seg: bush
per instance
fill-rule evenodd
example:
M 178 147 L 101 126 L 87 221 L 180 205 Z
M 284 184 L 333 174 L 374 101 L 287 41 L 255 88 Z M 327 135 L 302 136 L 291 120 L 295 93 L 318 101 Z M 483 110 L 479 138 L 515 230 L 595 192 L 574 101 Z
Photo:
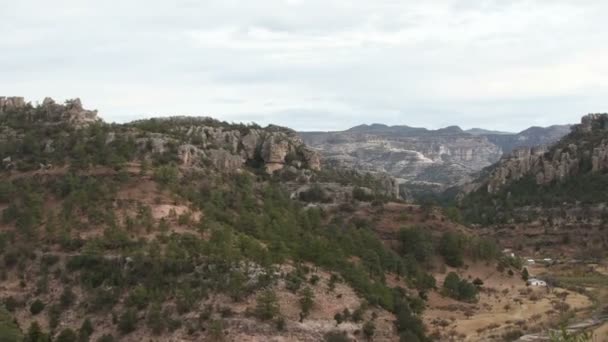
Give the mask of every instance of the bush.
M 62 311 L 61 306 L 57 304 L 52 304 L 54 305 L 51 305 L 47 313 L 49 318 L 49 326 L 53 331 L 59 324 L 59 323 Z
M 38 322 L 35 321 L 31 323 L 26 335 L 24 339 L 24 342 L 49 342 L 51 341 L 51 337 L 43 332 Z M 0 333 L 0 341 L 3 341 L 3 336 L 1 332 Z
M 60 300 L 61 306 L 64 308 L 68 308 L 73 305 L 76 299 L 76 295 L 75 295 L 70 287 L 66 287 L 62 293 Z
M 278 317 L 276 321 L 276 327 L 278 331 L 284 331 L 286 327 L 286 321 L 284 317 Z
M 14 318 L 7 311 L 0 307 L 0 337 L 2 341 L 11 342 L 23 342 L 23 336 L 21 331 Z
M 79 339 L 77 335 L 73 330 L 68 328 L 69 329 L 64 329 L 57 337 L 55 340 L 57 342 L 75 342 Z
M 348 337 L 345 332 L 337 331 L 333 331 L 326 333 L 324 336 L 324 341 L 327 342 L 349 342 L 350 340 Z
M 367 339 L 371 339 L 373 337 L 376 328 L 374 323 L 371 321 L 369 321 L 365 323 L 363 327 L 363 332 L 365 336 Z
M 157 168 L 154 174 L 154 179 L 160 184 L 164 186 L 168 186 L 177 183 L 179 175 L 179 172 L 176 166 L 170 165 L 165 165 Z
M 463 301 L 471 301 L 475 300 L 478 292 L 478 287 L 471 283 L 465 279 L 460 279 L 458 275 L 454 272 L 450 272 L 446 277 L 444 281 L 444 292 L 447 296 Z
M 374 200 L 375 196 L 364 189 L 360 187 L 354 187 L 352 191 L 352 195 L 354 199 L 359 201 L 366 202 L 370 202 Z
M 280 313 L 280 309 L 276 295 L 274 291 L 269 289 L 264 291 L 257 297 L 257 301 L 255 309 L 255 316 L 262 320 L 270 320 L 279 315 Z
M 301 308 L 302 312 L 301 313 L 301 318 L 304 318 L 308 316 L 310 312 L 314 305 L 314 296 L 315 298 L 313 291 L 308 287 L 306 287 L 301 291 L 299 301 Z
M 166 328 L 165 321 L 162 316 L 161 309 L 161 305 L 155 302 L 148 311 L 146 321 L 148 328 L 150 328 L 155 335 L 161 335 Z
M 37 299 L 30 305 L 30 311 L 32 315 L 36 315 L 43 311 L 45 307 L 45 305 L 41 300 Z
M 332 202 L 332 199 L 321 186 L 315 183 L 307 190 L 299 193 L 299 200 L 306 202 L 315 202 L 328 203 Z
M 11 296 L 12 297 L 8 297 L 3 300 L 3 303 L 7 311 L 8 310 L 10 312 L 14 312 L 15 309 L 20 306 L 20 304 L 15 298 Z
M 464 262 L 464 255 L 465 243 L 464 236 L 457 233 L 451 232 L 447 232 L 442 235 L 439 246 L 439 251 L 448 265 L 454 267 L 459 267 L 463 266 Z
M 89 341 L 90 336 L 91 336 L 94 331 L 94 328 L 90 320 L 91 319 L 86 318 L 83 322 L 79 330 L 79 340 L 82 341 Z
M 479 287 L 483 286 L 484 282 L 479 278 L 475 278 L 473 282 L 474 285 L 479 288 Z
M 110 334 L 106 334 L 102 336 L 96 341 L 99 342 L 115 342 L 115 338 Z
M 145 309 L 148 304 L 150 297 L 146 288 L 142 286 L 138 286 L 134 289 L 133 289 L 127 298 L 125 304 L 130 307 L 135 307 L 139 310 Z
M 402 255 L 411 255 L 419 262 L 426 262 L 433 256 L 434 252 L 433 240 L 431 235 L 428 230 L 416 227 L 417 228 L 402 229 L 399 233 L 400 251 Z
M 137 319 L 137 314 L 135 310 L 131 309 L 127 309 L 120 317 L 118 321 L 118 327 L 121 333 L 126 334 L 132 332 L 136 329 Z

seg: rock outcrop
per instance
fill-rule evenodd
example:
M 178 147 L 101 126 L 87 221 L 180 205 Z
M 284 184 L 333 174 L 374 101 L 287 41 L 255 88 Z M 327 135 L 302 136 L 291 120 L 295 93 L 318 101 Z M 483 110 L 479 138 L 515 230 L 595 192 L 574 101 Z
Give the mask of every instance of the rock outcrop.
M 222 169 L 233 170 L 241 167 L 246 163 L 262 162 L 267 172 L 271 174 L 288 166 L 292 166 L 298 169 L 307 169 L 317 171 L 321 168 L 319 155 L 305 145 L 299 137 L 291 130 L 276 126 L 271 126 L 267 128 L 249 128 L 245 130 L 240 130 L 229 127 L 216 127 L 201 125 L 192 125 L 187 130 L 187 135 L 198 142 L 203 151 L 199 156 L 207 156 L 215 166 Z
M 495 165 L 491 169 L 488 174 L 477 182 L 478 186 L 471 188 L 476 190 L 481 186 L 485 186 L 488 193 L 495 193 L 499 191 L 505 186 L 525 177 L 533 177 L 537 184 L 544 185 L 557 181 L 563 181 L 584 172 L 602 172 L 608 170 L 608 134 L 608 114 L 590 114 L 581 118 L 581 124 L 573 126 L 570 134 L 558 143 L 550 148 L 521 148 L 504 157 Z
M 75 127 L 84 127 L 92 123 L 99 122 L 101 119 L 97 117 L 97 111 L 84 109 L 81 102 L 78 98 L 66 101 L 64 104 L 58 104 L 53 99 L 48 97 L 44 99 L 40 105 L 35 107 L 25 101 L 23 97 L 0 97 L 0 114 L 4 114 L 14 112 L 20 115 L 27 116 L 30 120 L 42 123 L 49 124 L 66 123 Z
M 320 171 L 320 159 L 317 153 L 306 146 L 293 130 L 276 126 L 262 128 L 256 125 L 232 124 L 204 117 L 171 117 L 137 121 L 123 125 L 120 129 L 109 131 L 105 137 L 105 144 L 111 144 L 117 141 L 134 141 L 141 155 L 165 155 L 166 160 L 176 161 L 184 167 L 201 168 L 212 166 L 223 173 L 236 171 L 247 165 L 264 168 L 270 174 L 289 166 L 291 171 Z M 79 129 L 98 122 L 104 124 L 97 115 L 97 111 L 84 109 L 80 99 L 69 100 L 62 104 L 57 103 L 52 99 L 47 97 L 38 106 L 27 102 L 21 97 L 0 97 L 0 141 L 17 140 L 36 129 L 46 130 L 46 126 L 55 126 L 60 131 L 64 125 Z M 47 153 L 52 153 L 55 149 L 53 138 L 47 138 L 40 149 Z M 14 125 L 14 121 L 21 124 Z
M 24 108 L 26 105 L 26 103 L 23 97 L 8 97 L 0 96 L 0 113 L 11 110 Z

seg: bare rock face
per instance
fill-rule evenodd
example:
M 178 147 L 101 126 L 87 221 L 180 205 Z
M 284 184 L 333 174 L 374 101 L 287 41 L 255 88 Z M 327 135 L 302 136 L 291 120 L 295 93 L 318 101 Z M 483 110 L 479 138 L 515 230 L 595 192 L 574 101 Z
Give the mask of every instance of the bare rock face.
M 272 173 L 283 168 L 285 164 L 287 155 L 292 151 L 293 153 L 292 146 L 283 134 L 272 134 L 266 138 L 262 146 L 262 158 L 264 161 L 267 172 Z
M 243 167 L 245 161 L 240 155 L 236 155 L 232 154 L 225 150 L 219 149 L 209 150 L 209 157 L 212 163 L 217 169 L 225 171 L 235 171 Z
M 84 109 L 81 102 L 78 98 L 66 101 L 65 104 L 57 104 L 52 98 L 46 97 L 40 105 L 36 108 L 26 103 L 23 97 L 0 97 L 0 113 L 17 110 L 22 112 L 23 115 L 29 115 L 36 110 L 41 111 L 46 115 L 43 118 L 43 123 L 53 124 L 58 123 L 67 123 L 75 127 L 84 127 L 92 123 L 99 122 L 101 119 L 97 117 L 97 111 Z
M 100 121 L 100 120 L 97 116 L 97 110 L 85 110 L 82 105 L 81 100 L 77 98 L 75 99 L 66 101 L 65 108 L 66 109 L 63 115 L 64 120 L 73 125 L 79 127 L 86 126 L 86 125 Z M 54 103 L 51 98 L 49 103 Z M 44 101 L 43 106 L 44 108 Z
M 242 137 L 241 141 L 243 148 L 243 156 L 247 159 L 254 159 L 258 150 L 259 145 L 260 147 L 261 135 L 258 130 L 253 130 L 249 132 L 249 133 Z
M 320 155 L 316 152 L 308 148 L 303 148 L 302 150 L 302 154 L 304 159 L 307 164 L 308 168 L 312 170 L 317 171 L 321 170 L 321 160 Z
M 265 170 L 270 174 L 283 169 L 287 166 L 297 169 L 320 170 L 320 159 L 318 154 L 306 146 L 294 132 L 288 129 L 276 126 L 270 126 L 266 128 L 252 127 L 236 127 L 228 125 L 221 125 L 210 119 L 206 118 L 193 123 L 186 131 L 186 135 L 196 142 L 196 146 L 201 149 L 200 160 L 207 159 L 217 168 L 227 172 L 238 170 L 249 162 L 256 164 L 261 162 Z M 184 148 L 180 158 L 184 161 L 190 161 L 188 150 Z
M 190 144 L 185 144 L 178 147 L 178 157 L 180 161 L 181 165 L 190 166 L 194 165 L 199 162 L 204 156 L 205 158 L 205 153 L 201 150 L 195 146 Z
M 504 157 L 495 165 L 491 171 L 479 184 L 481 187 L 485 183 L 488 193 L 495 193 L 501 190 L 504 186 L 528 176 L 532 176 L 539 185 L 548 184 L 557 181 L 563 181 L 571 177 L 574 177 L 587 170 L 581 170 L 581 166 L 588 161 L 590 165 L 590 172 L 602 172 L 608 170 L 608 114 L 590 114 L 581 118 L 581 124 L 573 126 L 572 133 L 550 149 L 544 148 L 524 148 L 515 150 L 509 155 Z
M 212 165 L 223 172 L 234 172 L 247 164 L 257 167 L 263 167 L 269 174 L 289 166 L 290 172 L 297 171 L 320 170 L 320 159 L 317 153 L 306 146 L 293 130 L 277 126 L 260 127 L 255 125 L 231 124 L 205 117 L 172 117 L 151 120 L 163 121 L 170 133 L 150 131 L 144 128 L 142 134 L 138 134 L 138 122 L 131 123 L 129 129 L 125 135 L 135 140 L 141 152 L 156 154 L 171 153 L 184 167 L 204 167 Z M 96 110 L 88 110 L 84 108 L 80 99 L 76 98 L 60 104 L 49 97 L 45 98 L 40 105 L 33 106 L 21 97 L 0 97 L 0 112 L 3 116 L 10 115 L 23 116 L 29 123 L 39 125 L 60 125 L 67 124 L 76 128 L 82 128 L 101 121 Z M 0 127 L 0 140 L 6 140 L 17 135 L 14 129 L 7 127 Z M 117 132 L 111 132 L 106 138 L 106 144 L 110 144 L 117 139 Z M 53 150 L 52 140 L 45 144 L 44 150 L 49 153 Z
M 25 107 L 26 103 L 23 97 L 6 97 L 0 96 L 0 113 L 13 109 L 20 109 Z

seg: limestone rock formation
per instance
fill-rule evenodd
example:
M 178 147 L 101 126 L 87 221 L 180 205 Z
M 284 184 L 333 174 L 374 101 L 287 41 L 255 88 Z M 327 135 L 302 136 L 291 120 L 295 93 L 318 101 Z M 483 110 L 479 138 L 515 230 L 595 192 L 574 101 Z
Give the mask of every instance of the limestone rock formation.
M 477 186 L 470 189 L 475 189 L 485 185 L 488 193 L 495 193 L 501 190 L 504 186 L 528 176 L 533 177 L 538 185 L 542 185 L 565 180 L 588 170 L 580 168 L 587 168 L 592 172 L 602 172 L 608 170 L 608 124 L 608 114 L 590 114 L 581 118 L 581 124 L 572 127 L 572 133 L 550 148 L 519 148 L 503 158 L 495 165 L 491 169 L 487 175 L 477 182 Z
M 0 114 L 15 111 L 19 111 L 23 115 L 36 118 L 39 122 L 48 124 L 61 123 L 66 123 L 76 127 L 84 127 L 92 123 L 99 122 L 101 119 L 97 117 L 97 111 L 84 109 L 81 102 L 78 98 L 66 101 L 65 104 L 58 104 L 52 98 L 46 97 L 38 107 L 35 107 L 25 101 L 23 97 L 0 97 Z M 34 115 L 40 113 L 44 115 Z
M 0 113 L 13 109 L 18 109 L 23 108 L 27 105 L 23 97 L 8 97 L 0 96 Z
M 198 143 L 203 151 L 203 155 L 209 158 L 214 165 L 225 170 L 236 170 L 248 162 L 261 162 L 268 174 L 282 169 L 286 166 L 292 166 L 298 169 L 304 168 L 317 171 L 321 168 L 319 155 L 305 145 L 295 132 L 288 129 L 276 126 L 265 128 L 250 127 L 239 130 L 229 125 L 219 126 L 217 122 L 207 118 L 200 118 L 199 122 L 195 122 L 187 128 L 186 134 Z M 174 117 L 173 120 L 183 120 Z
M 231 172 L 239 170 L 247 164 L 265 169 L 270 174 L 288 166 L 292 172 L 296 171 L 320 170 L 320 159 L 317 153 L 306 146 L 293 130 L 277 126 L 262 128 L 256 125 L 231 124 L 206 117 L 171 117 L 137 121 L 123 125 L 122 130 L 113 130 L 105 135 L 105 144 L 112 144 L 118 140 L 123 141 L 132 139 L 142 155 L 163 155 L 170 160 L 178 161 L 182 167 L 203 168 L 211 166 L 222 172 Z M 29 104 L 21 97 L 0 97 L 0 121 L 10 116 L 23 119 L 23 123 L 39 127 L 68 125 L 73 128 L 84 128 L 96 122 L 104 123 L 97 115 L 97 111 L 84 109 L 80 99 L 68 100 L 62 105 L 47 97 L 38 105 Z M 24 137 L 23 127 L 11 127 L 9 123 L 13 120 L 4 120 L 5 125 L 0 125 L 0 142 Z M 52 139 L 46 139 L 41 149 L 46 153 L 52 153 L 55 149 Z

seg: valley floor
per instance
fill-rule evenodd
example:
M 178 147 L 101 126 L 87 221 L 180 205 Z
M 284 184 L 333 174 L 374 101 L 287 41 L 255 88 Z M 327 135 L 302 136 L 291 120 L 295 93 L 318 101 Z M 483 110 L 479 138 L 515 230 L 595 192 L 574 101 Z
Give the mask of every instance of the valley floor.
M 425 322 L 432 336 L 442 341 L 513 341 L 523 335 L 540 332 L 563 324 L 577 322 L 591 316 L 594 310 L 601 305 L 591 291 L 596 290 L 590 288 L 578 292 L 563 288 L 528 287 L 518 274 L 510 276 L 482 263 L 471 264 L 465 271 L 449 269 L 435 275 L 439 285 L 447 273 L 455 271 L 462 277 L 470 279 L 481 278 L 484 284 L 477 303 L 463 303 L 434 293 L 429 296 L 428 308 L 425 312 Z M 608 325 L 604 324 L 595 330 L 595 342 L 607 342 Z M 542 266 L 529 269 L 532 275 L 538 275 L 552 271 Z

